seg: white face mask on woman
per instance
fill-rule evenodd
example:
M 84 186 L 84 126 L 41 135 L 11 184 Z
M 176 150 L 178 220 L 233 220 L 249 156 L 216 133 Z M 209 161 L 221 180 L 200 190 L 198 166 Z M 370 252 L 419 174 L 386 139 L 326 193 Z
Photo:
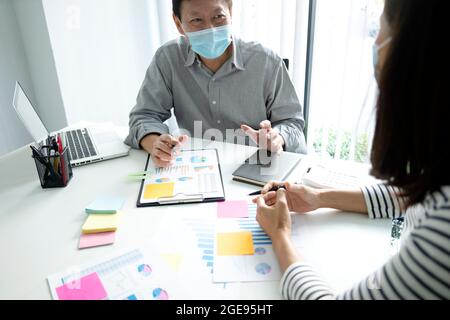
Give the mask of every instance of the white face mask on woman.
M 379 81 L 380 69 L 378 65 L 379 63 L 379 51 L 387 45 L 392 41 L 392 37 L 390 37 L 384 41 L 379 45 L 378 45 L 375 43 L 374 42 L 373 49 L 373 62 L 374 74 L 377 81 L 379 84 Z

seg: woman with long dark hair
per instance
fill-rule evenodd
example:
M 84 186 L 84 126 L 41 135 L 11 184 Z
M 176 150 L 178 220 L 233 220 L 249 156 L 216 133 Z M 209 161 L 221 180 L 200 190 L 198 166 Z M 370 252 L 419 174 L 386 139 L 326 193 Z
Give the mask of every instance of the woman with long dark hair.
M 380 92 L 377 104 L 375 133 L 371 158 L 373 176 L 383 180 L 385 184 L 364 187 L 354 191 L 332 190 L 316 190 L 303 186 L 282 182 L 286 189 L 275 192 L 268 191 L 281 183 L 273 182 L 264 187 L 263 196 L 254 200 L 258 205 L 257 220 L 273 240 L 273 246 L 284 274 L 282 280 L 282 295 L 288 299 L 450 299 L 450 94 L 450 57 L 446 48 L 449 28 L 447 23 L 448 1 L 438 0 L 386 0 L 379 35 L 374 46 L 374 64 Z M 397 255 L 391 258 L 383 267 L 347 291 L 340 293 L 332 292 L 316 272 L 296 251 L 290 238 L 291 226 L 290 212 L 305 213 L 319 208 L 330 208 L 366 214 L 372 219 L 405 217 L 401 246 Z

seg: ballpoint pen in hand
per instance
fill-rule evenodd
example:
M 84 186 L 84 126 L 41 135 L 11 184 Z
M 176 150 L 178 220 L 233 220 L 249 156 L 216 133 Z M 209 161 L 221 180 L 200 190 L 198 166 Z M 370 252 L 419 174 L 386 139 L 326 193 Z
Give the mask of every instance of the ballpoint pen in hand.
M 286 186 L 284 184 L 280 184 L 280 185 L 275 186 L 271 188 L 268 192 L 276 192 L 280 189 L 285 189 L 286 191 Z M 260 195 L 262 194 L 262 190 L 260 190 L 253 193 L 249 194 L 249 196 L 255 196 Z M 295 182 L 294 185 L 301 185 L 304 183 L 300 182 Z
M 279 186 L 275 186 L 271 188 L 268 192 L 275 192 L 279 190 L 280 189 L 285 189 L 287 188 L 283 185 L 277 185 Z M 255 196 L 260 195 L 262 194 L 262 190 L 258 190 L 260 191 L 257 191 L 253 193 L 249 194 L 249 196 Z

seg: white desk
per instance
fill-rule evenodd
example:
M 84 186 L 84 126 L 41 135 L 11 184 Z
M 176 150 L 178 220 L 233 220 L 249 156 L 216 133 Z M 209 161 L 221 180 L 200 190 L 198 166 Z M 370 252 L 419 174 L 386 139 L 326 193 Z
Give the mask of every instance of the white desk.
M 191 214 L 214 215 L 214 204 L 201 204 L 139 209 L 135 205 L 140 184 L 124 181 L 129 173 L 143 170 L 147 155 L 142 151 L 131 150 L 130 156 L 74 169 L 74 176 L 66 189 L 41 190 L 30 149 L 25 147 L 0 159 L 0 299 L 51 299 L 46 279 L 51 274 L 65 270 L 71 266 L 88 263 L 94 259 L 117 252 L 125 248 L 158 247 L 158 241 L 154 237 L 166 215 L 180 219 Z M 354 214 L 336 213 L 328 209 L 315 214 L 301 217 L 299 229 L 303 254 L 312 261 L 336 289 L 345 289 L 384 263 L 389 256 L 390 221 L 371 221 L 366 217 Z M 77 249 L 81 227 L 86 217 L 83 209 L 98 195 L 119 195 L 125 197 L 124 213 L 114 245 L 84 250 Z M 257 189 L 253 186 L 232 181 L 231 174 L 256 149 L 243 146 L 218 143 L 208 143 L 208 147 L 216 147 L 219 151 L 227 199 L 238 199 Z M 246 283 L 231 285 L 228 293 L 221 297 L 204 292 L 203 298 L 264 299 L 279 299 L 278 282 L 263 283 Z M 296 177 L 306 167 L 306 159 L 291 176 Z

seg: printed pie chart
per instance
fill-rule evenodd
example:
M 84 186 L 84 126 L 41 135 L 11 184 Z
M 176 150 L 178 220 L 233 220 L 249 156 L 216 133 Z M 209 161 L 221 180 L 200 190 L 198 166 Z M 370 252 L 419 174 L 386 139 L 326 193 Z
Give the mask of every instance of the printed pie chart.
M 147 277 L 151 275 L 152 273 L 152 269 L 149 265 L 145 264 L 143 264 L 138 266 L 138 272 L 144 276 Z
M 255 255 L 262 255 L 266 254 L 266 249 L 261 247 L 259 247 L 255 249 Z
M 157 289 L 154 289 L 152 294 L 154 299 L 159 300 L 169 300 L 169 298 L 168 293 L 164 290 L 160 288 L 155 288 Z
M 258 273 L 262 275 L 266 275 L 270 273 L 271 271 L 271 266 L 266 263 L 261 263 L 257 265 L 256 264 L 255 271 Z

